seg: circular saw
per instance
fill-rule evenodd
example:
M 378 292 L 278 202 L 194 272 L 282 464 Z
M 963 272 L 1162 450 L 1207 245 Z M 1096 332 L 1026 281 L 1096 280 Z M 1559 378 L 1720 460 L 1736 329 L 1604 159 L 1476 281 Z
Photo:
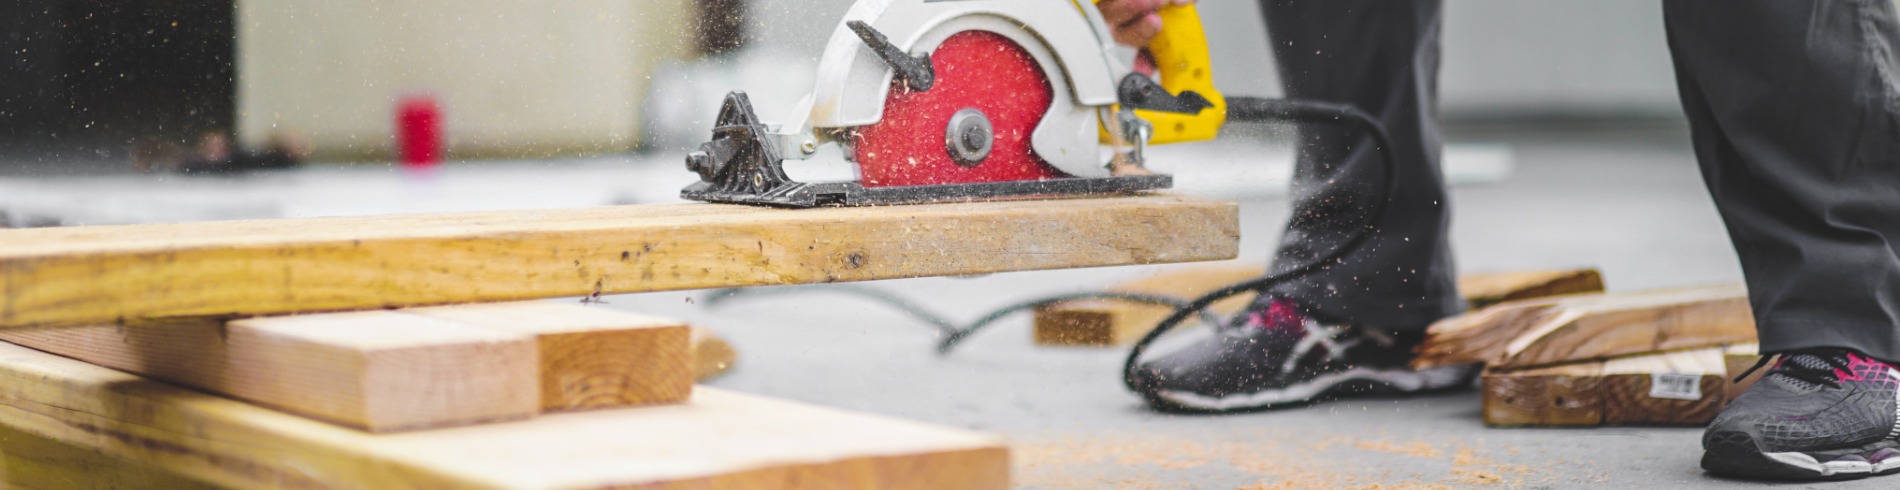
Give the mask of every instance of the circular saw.
M 1170 187 L 1173 179 L 1142 168 L 1146 145 L 1212 139 L 1225 119 L 1225 102 L 1213 86 L 1204 37 L 1192 4 L 1163 8 L 1164 30 L 1145 50 L 1153 56 L 1156 74 L 1135 71 L 1134 51 L 1117 47 L 1093 2 L 1077 0 L 858 0 L 835 29 L 820 60 L 815 90 L 794 113 L 803 119 L 771 128 L 760 122 L 744 92 L 729 93 L 715 121 L 712 138 L 687 156 L 687 166 L 702 179 L 681 191 L 686 199 L 796 207 L 898 204 L 1139 192 Z M 796 183 L 783 172 L 784 161 L 810 159 L 825 144 L 838 144 L 857 167 L 857 181 Z

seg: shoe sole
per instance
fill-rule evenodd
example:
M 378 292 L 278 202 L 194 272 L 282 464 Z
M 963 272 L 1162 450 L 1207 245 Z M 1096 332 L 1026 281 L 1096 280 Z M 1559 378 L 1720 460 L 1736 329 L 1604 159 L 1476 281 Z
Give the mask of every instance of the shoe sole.
M 1347 392 L 1356 393 L 1415 394 L 1463 387 L 1469 385 L 1476 372 L 1475 366 L 1446 366 L 1423 370 L 1356 368 L 1320 376 L 1306 382 L 1291 385 L 1277 390 L 1249 393 L 1240 393 L 1217 397 L 1182 391 L 1157 390 L 1143 397 L 1153 406 L 1166 411 L 1211 413 L 1258 410 L 1305 405 L 1326 396 Z
M 1749 437 L 1739 434 L 1713 441 L 1702 456 L 1701 465 L 1709 473 L 1721 476 L 1755 479 L 1794 480 L 1848 480 L 1892 474 L 1900 471 L 1900 450 L 1891 442 L 1884 442 L 1853 450 L 1809 453 L 1801 452 L 1761 452 Z

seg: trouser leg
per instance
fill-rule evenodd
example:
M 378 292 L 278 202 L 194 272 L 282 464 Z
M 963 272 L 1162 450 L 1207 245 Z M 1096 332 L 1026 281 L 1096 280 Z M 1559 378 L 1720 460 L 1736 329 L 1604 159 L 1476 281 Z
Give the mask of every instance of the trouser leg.
M 1294 299 L 1319 316 L 1366 326 L 1419 330 L 1436 319 L 1460 312 L 1464 304 L 1457 294 L 1447 234 L 1449 208 L 1440 169 L 1442 143 L 1437 122 L 1437 78 L 1441 10 L 1439 1 L 1334 0 L 1268 0 L 1261 3 L 1287 97 L 1352 104 L 1381 121 L 1391 135 L 1397 159 L 1393 164 L 1401 185 L 1396 195 L 1385 196 L 1381 153 L 1363 131 L 1341 125 L 1306 124 L 1300 128 L 1292 216 L 1281 239 L 1271 272 L 1280 272 L 1306 264 L 1330 252 L 1363 227 L 1366 211 L 1377 199 L 1390 199 L 1371 236 L 1358 251 L 1305 277 L 1275 288 L 1269 292 Z
M 1694 146 L 1708 188 L 1727 226 L 1744 271 L 1764 351 L 1776 351 L 1812 347 L 1848 347 L 1888 360 L 1900 359 L 1900 187 L 1900 96 L 1895 80 L 1900 30 L 1891 0 L 1819 1 L 1727 1 L 1669 0 L 1664 3 L 1666 25 L 1684 109 L 1691 123 Z

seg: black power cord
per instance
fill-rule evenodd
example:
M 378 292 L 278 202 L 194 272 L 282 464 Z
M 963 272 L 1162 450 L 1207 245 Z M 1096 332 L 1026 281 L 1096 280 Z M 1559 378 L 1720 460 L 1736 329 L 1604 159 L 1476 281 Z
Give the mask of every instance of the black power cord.
M 1350 105 L 1315 101 L 1248 97 L 1227 97 L 1228 120 L 1246 122 L 1285 122 L 1323 124 L 1351 124 L 1369 133 L 1382 155 L 1381 163 L 1385 173 L 1384 196 L 1373 203 L 1366 220 L 1344 243 L 1317 260 L 1283 272 L 1232 284 L 1190 301 L 1166 296 L 1110 292 L 1087 292 L 1044 297 L 999 308 L 962 327 L 903 298 L 872 288 L 838 284 L 789 289 L 734 288 L 716 291 L 706 297 L 708 307 L 736 298 L 809 291 L 813 288 L 867 298 L 885 304 L 930 324 L 942 335 L 936 349 L 939 355 L 946 355 L 970 336 L 998 320 L 1014 313 L 1068 301 L 1094 299 L 1126 301 L 1169 306 L 1176 309 L 1133 345 L 1123 365 L 1123 382 L 1131 390 L 1152 399 L 1151 388 L 1134 383 L 1134 372 L 1142 355 L 1151 344 L 1191 316 L 1197 316 L 1205 323 L 1218 327 L 1219 319 L 1207 309 L 1211 304 L 1239 294 L 1258 293 L 1279 284 L 1314 272 L 1328 263 L 1339 261 L 1363 245 L 1383 218 L 1387 205 L 1398 189 L 1395 154 L 1385 127 L 1368 114 Z
M 1384 196 L 1373 203 L 1362 226 L 1340 246 L 1316 260 L 1282 272 L 1226 286 L 1180 306 L 1133 345 L 1123 365 L 1123 382 L 1129 389 L 1149 399 L 1154 399 L 1153 387 L 1143 386 L 1135 381 L 1136 368 L 1142 355 L 1152 343 L 1195 313 L 1218 301 L 1240 294 L 1261 292 L 1276 285 L 1311 273 L 1332 262 L 1339 261 L 1363 245 L 1383 218 L 1389 202 L 1398 190 L 1396 155 L 1384 126 L 1368 114 L 1351 105 L 1305 100 L 1273 99 L 1249 97 L 1227 97 L 1226 102 L 1230 121 L 1352 124 L 1369 133 L 1382 154 L 1382 167 L 1385 171 Z

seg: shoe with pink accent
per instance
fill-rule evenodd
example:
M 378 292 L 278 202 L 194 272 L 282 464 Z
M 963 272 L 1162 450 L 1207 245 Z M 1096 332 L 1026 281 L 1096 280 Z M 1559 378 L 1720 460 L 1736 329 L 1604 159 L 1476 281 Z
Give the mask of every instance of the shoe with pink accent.
M 1413 329 L 1397 333 L 1319 320 L 1302 313 L 1295 302 L 1282 298 L 1263 298 L 1255 306 L 1207 338 L 1139 365 L 1133 373 L 1132 384 L 1155 408 L 1172 411 L 1205 412 L 1243 411 L 1300 405 L 1328 398 L 1372 394 L 1409 394 L 1468 387 L 1476 370 L 1470 366 L 1454 366 L 1412 371 L 1408 365 L 1423 334 Z
M 1711 422 L 1703 437 L 1704 455 L 1700 465 L 1711 474 L 1749 478 L 1813 480 L 1822 479 L 1851 479 L 1900 471 L 1900 378 L 1900 368 L 1846 349 L 1808 349 L 1784 353 L 1781 360 Z

